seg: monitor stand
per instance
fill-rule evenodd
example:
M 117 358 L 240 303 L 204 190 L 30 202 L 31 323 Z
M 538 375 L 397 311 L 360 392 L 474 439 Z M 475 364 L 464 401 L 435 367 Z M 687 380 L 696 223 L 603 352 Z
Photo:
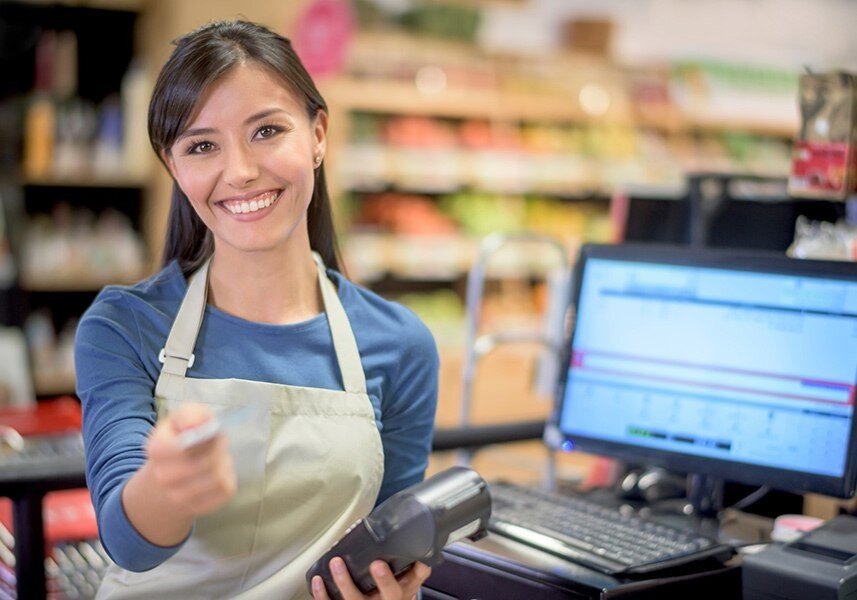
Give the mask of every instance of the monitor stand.
M 691 514 L 704 518 L 716 518 L 723 508 L 724 488 L 725 483 L 723 479 L 701 474 L 692 473 L 687 475 L 687 497 L 691 510 Z
M 653 477 L 654 486 L 650 485 L 636 498 L 644 501 L 654 512 L 679 512 L 685 515 L 708 519 L 717 518 L 727 507 L 733 507 L 747 513 L 772 518 L 787 513 L 801 514 L 803 510 L 803 497 L 797 493 L 766 488 L 761 496 L 757 494 L 760 488 L 728 481 L 716 477 L 695 473 L 691 473 L 686 476 L 675 473 L 669 473 L 656 468 L 651 468 L 641 472 L 638 479 L 642 483 L 648 483 L 646 477 Z M 748 502 L 753 495 L 757 497 Z
M 626 465 L 627 469 L 614 486 L 591 489 L 584 493 L 592 500 L 624 511 L 624 506 L 632 512 L 676 527 L 693 530 L 710 537 L 734 543 L 762 543 L 770 541 L 770 532 L 773 526 L 773 519 L 739 510 L 731 510 L 725 506 L 729 484 L 719 478 L 693 473 L 687 475 L 658 468 L 638 465 Z
M 687 475 L 671 472 L 655 467 L 629 469 L 620 479 L 616 486 L 615 490 L 620 499 L 629 500 L 640 500 L 656 511 L 678 512 L 688 516 L 695 516 L 703 518 L 716 518 L 724 506 L 724 480 L 705 475 L 692 473 Z

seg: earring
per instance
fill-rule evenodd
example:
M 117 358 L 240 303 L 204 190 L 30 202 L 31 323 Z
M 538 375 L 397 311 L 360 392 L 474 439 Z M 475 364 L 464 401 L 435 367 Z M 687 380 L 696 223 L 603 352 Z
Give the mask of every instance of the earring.
M 320 166 L 320 165 L 322 161 L 322 156 L 320 155 L 316 155 L 314 158 L 314 162 L 316 167 Z

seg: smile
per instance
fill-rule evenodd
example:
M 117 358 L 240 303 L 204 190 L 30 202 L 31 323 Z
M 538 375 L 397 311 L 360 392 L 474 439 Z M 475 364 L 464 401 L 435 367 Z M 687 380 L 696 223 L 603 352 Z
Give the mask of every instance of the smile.
M 271 206 L 278 201 L 280 194 L 280 190 L 270 190 L 248 198 L 231 199 L 217 202 L 219 204 L 229 212 L 234 215 L 258 212 Z

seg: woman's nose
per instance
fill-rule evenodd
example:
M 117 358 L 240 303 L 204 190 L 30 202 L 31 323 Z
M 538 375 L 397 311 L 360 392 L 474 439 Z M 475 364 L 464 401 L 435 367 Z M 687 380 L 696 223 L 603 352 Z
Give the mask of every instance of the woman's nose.
M 259 169 L 250 149 L 240 145 L 231 149 L 227 153 L 227 161 L 224 170 L 223 176 L 226 183 L 235 188 L 244 188 L 257 178 L 259 173 Z

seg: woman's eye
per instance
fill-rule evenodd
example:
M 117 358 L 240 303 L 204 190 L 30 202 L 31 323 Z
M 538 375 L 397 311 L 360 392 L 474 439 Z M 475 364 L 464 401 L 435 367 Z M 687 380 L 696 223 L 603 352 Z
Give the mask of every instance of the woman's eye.
M 188 151 L 188 154 L 204 154 L 210 152 L 214 149 L 214 145 L 209 142 L 199 142 L 191 145 Z
M 257 136 L 261 138 L 270 138 L 276 135 L 280 130 L 280 128 L 273 126 L 264 126 L 257 130 Z

